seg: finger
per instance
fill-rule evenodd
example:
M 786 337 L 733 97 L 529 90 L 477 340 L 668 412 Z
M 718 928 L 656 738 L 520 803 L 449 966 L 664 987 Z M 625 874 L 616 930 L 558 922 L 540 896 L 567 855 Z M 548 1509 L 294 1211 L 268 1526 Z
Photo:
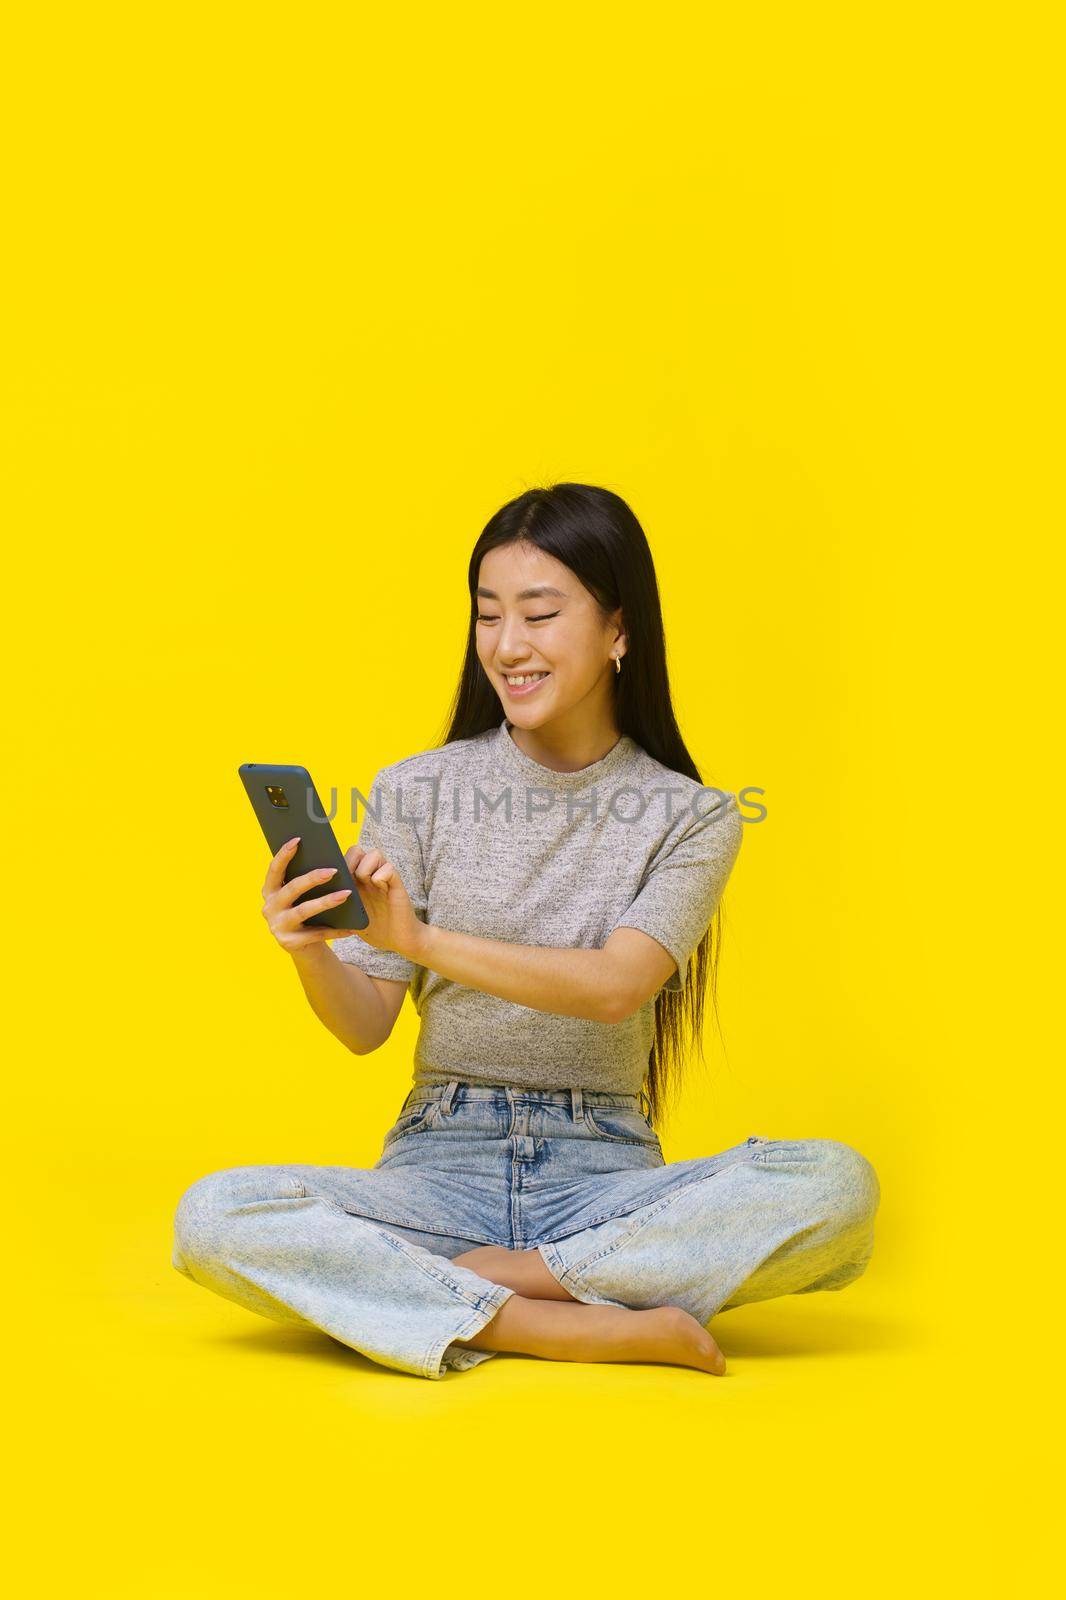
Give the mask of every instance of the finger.
M 283 907 L 290 905 L 302 894 L 313 888 L 326 884 L 336 873 L 337 868 L 316 868 L 299 875 L 285 883 L 275 892 L 276 904 Z
M 357 844 L 348 848 L 345 854 L 345 860 L 350 870 L 354 872 L 356 867 L 366 852 Z
M 351 936 L 351 930 L 320 927 L 318 928 L 303 928 L 292 930 L 286 937 L 292 938 L 295 948 L 301 947 L 305 944 L 321 942 Z
M 379 870 L 372 875 L 369 881 L 376 886 L 383 888 L 388 888 L 395 874 L 395 870 L 391 863 L 386 862 Z
M 310 873 L 304 874 L 266 895 L 263 901 L 262 914 L 268 920 L 289 907 L 302 894 L 315 887 L 323 886 L 334 873 L 329 869 L 315 869 Z
M 303 902 L 296 906 L 290 907 L 284 916 L 297 918 L 297 926 L 302 925 L 303 921 L 320 911 L 331 909 L 340 904 L 351 894 L 351 890 L 346 889 Z
M 369 882 L 371 874 L 387 863 L 386 859 L 379 850 L 369 850 L 364 853 L 353 872 L 353 876 L 362 882 Z
M 264 898 L 284 884 L 284 873 L 300 842 L 300 835 L 284 843 L 273 857 L 268 868 L 262 891 Z

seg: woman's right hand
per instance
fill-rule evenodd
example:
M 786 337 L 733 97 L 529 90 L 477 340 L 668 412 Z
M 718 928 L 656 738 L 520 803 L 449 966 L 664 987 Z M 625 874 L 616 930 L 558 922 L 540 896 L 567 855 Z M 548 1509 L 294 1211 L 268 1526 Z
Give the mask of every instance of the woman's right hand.
M 299 906 L 292 904 L 301 894 L 317 886 L 324 885 L 336 874 L 336 868 L 315 869 L 285 881 L 284 873 L 299 843 L 298 836 L 284 844 L 272 859 L 262 889 L 263 900 L 262 913 L 274 937 L 285 950 L 292 952 L 332 939 L 349 936 L 350 930 L 319 927 L 303 928 L 304 919 L 343 903 L 351 892 L 347 888 L 303 901 Z

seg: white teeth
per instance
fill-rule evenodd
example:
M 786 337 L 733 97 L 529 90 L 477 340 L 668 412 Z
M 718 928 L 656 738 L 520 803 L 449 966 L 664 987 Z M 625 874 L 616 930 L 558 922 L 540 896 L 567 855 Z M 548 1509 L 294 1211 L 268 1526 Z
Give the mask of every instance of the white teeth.
M 507 676 L 507 681 L 510 686 L 517 687 L 523 686 L 526 683 L 536 681 L 543 677 L 548 675 L 547 671 L 515 677 Z

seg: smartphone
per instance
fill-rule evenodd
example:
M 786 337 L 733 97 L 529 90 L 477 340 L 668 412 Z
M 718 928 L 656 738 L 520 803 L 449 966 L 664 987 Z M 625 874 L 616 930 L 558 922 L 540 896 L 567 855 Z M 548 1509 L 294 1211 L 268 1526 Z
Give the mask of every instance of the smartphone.
M 297 898 L 294 905 L 346 888 L 353 890 L 346 901 L 306 919 L 302 926 L 360 930 L 367 926 L 369 920 L 354 881 L 307 770 L 300 766 L 243 763 L 238 772 L 273 855 L 292 837 L 300 835 L 300 842 L 286 869 L 285 882 L 306 872 L 325 867 L 337 868 L 334 877 L 314 885 Z

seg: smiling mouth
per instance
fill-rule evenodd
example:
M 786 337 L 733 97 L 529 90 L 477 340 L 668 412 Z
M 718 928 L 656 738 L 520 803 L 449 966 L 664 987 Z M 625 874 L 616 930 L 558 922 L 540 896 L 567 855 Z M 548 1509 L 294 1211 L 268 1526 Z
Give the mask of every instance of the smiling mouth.
M 521 684 L 511 684 L 505 674 L 503 678 L 503 682 L 509 694 L 513 696 L 525 696 L 535 692 L 544 681 L 551 675 L 548 671 L 535 677 L 532 681 L 528 680 Z

